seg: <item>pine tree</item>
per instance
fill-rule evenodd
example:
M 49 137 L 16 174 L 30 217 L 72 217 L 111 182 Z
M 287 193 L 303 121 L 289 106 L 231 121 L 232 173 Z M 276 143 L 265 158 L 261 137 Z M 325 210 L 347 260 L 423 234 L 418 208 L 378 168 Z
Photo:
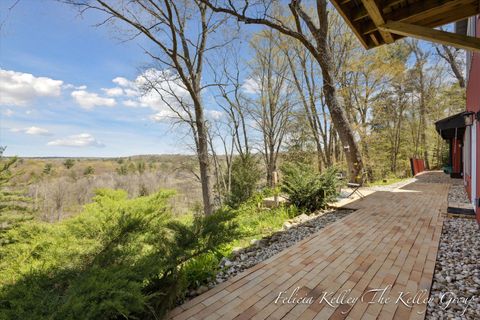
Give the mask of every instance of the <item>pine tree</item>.
M 21 174 L 21 172 L 14 173 L 12 170 L 14 165 L 18 162 L 18 158 L 15 157 L 7 159 L 3 159 L 3 153 L 7 147 L 0 147 L 0 246 L 8 242 L 4 237 L 5 232 L 9 229 L 23 221 L 31 218 L 31 213 L 28 206 L 30 199 L 24 195 L 23 191 L 13 187 L 13 179 Z

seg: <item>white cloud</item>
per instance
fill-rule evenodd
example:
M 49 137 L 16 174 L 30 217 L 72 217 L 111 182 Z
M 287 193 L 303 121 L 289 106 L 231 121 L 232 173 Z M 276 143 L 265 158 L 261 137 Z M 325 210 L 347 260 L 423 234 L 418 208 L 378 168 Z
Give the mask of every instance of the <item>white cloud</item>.
M 150 116 L 150 119 L 156 122 L 167 122 L 172 120 L 176 120 L 179 118 L 177 114 L 172 110 L 168 109 L 169 110 L 165 109 L 167 110 L 162 110 Z
M 153 69 L 149 69 L 143 73 L 143 74 L 136 78 L 135 82 L 138 89 L 142 88 L 145 93 L 139 96 L 139 101 L 142 106 L 151 108 L 156 111 L 171 110 L 171 108 L 178 110 L 181 103 L 186 104 L 186 105 L 191 103 L 191 98 L 188 92 L 184 87 L 180 80 L 171 72 L 169 70 L 163 71 Z M 151 89 L 151 85 L 155 85 L 156 90 Z
M 139 96 L 141 94 L 137 91 L 139 90 L 132 89 L 128 89 L 128 88 L 124 90 L 124 91 L 126 95 L 126 96 L 131 97 Z
M 208 109 L 204 111 L 206 112 L 205 113 L 206 117 L 212 120 L 219 120 L 223 117 L 224 113 L 220 111 L 216 110 Z
M 242 84 L 242 88 L 244 92 L 251 94 L 256 94 L 260 92 L 260 85 L 259 81 L 252 78 L 249 78 L 245 80 L 246 81 Z
M 46 129 L 33 126 L 30 127 L 26 128 L 15 128 L 10 130 L 13 132 L 21 132 L 30 135 L 39 135 L 48 136 L 52 134 Z
M 67 90 L 71 89 L 80 90 L 86 90 L 87 88 L 87 86 L 86 85 L 76 86 L 72 84 L 66 84 L 62 86 L 63 89 L 67 89 Z
M 19 72 L 0 69 L 0 105 L 7 105 L 24 106 L 31 102 L 38 97 L 55 96 L 59 96 L 61 92 L 63 81 L 44 77 L 36 77 L 31 74 Z
M 111 80 L 121 88 L 117 88 L 123 91 L 123 105 L 130 107 L 139 107 L 150 108 L 154 113 L 150 118 L 154 121 L 163 121 L 169 119 L 179 119 L 175 111 L 183 115 L 186 113 L 181 109 L 181 104 L 187 105 L 191 103 L 191 98 L 188 92 L 176 75 L 176 74 L 169 70 L 160 70 L 152 68 L 145 71 L 133 80 L 131 80 L 121 77 L 117 77 Z M 214 112 L 212 115 L 213 118 L 220 116 Z M 155 90 L 151 88 L 155 85 Z
M 26 128 L 25 133 L 31 135 L 50 135 L 51 133 L 46 129 L 33 126 L 32 127 Z
M 139 102 L 129 99 L 124 101 L 123 100 L 123 104 L 128 107 L 139 107 Z
M 123 77 L 116 77 L 111 81 L 117 84 L 122 87 L 127 87 L 131 85 L 131 82 L 127 79 Z
M 105 106 L 112 107 L 116 105 L 115 99 L 102 97 L 95 93 L 88 92 L 84 90 L 76 90 L 71 93 L 71 95 L 80 106 L 85 109 L 91 109 L 97 106 Z
M 2 114 L 8 117 L 12 116 L 14 113 L 11 109 L 7 108 L 6 110 L 2 111 Z
M 61 139 L 54 140 L 47 143 L 48 146 L 53 146 L 76 147 L 104 147 L 105 145 L 94 138 L 91 134 L 85 133 L 80 133 L 82 134 L 68 136 L 68 137 Z
M 111 97 L 120 96 L 124 95 L 124 93 L 123 89 L 118 87 L 113 87 L 115 88 L 102 88 L 102 91 L 104 91 L 106 95 Z

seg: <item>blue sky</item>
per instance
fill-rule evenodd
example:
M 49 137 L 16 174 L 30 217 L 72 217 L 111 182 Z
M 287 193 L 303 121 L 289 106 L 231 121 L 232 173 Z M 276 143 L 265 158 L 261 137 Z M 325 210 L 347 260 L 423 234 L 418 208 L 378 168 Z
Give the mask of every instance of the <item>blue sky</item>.
M 121 41 L 112 27 L 94 27 L 103 18 L 96 12 L 90 11 L 80 17 L 76 8 L 51 0 L 0 0 L 0 146 L 7 146 L 6 155 L 31 156 L 111 157 L 143 154 L 192 153 L 191 142 L 184 128 L 179 127 L 166 120 L 171 114 L 163 101 L 157 96 L 139 94 L 140 75 L 152 64 L 142 48 L 154 49 L 149 41 L 140 37 L 132 41 Z M 245 42 L 250 34 L 262 28 L 257 26 L 242 26 L 242 43 L 236 42 L 236 51 L 244 63 L 249 59 L 251 52 Z M 206 115 L 212 121 L 223 121 L 214 97 L 214 92 L 209 87 L 204 96 Z M 247 88 L 249 84 L 248 69 L 242 66 L 242 76 L 247 94 L 253 94 Z M 207 81 L 213 76 L 207 71 L 204 76 Z M 226 30 L 223 36 L 231 36 L 230 30 Z M 167 72 L 163 70 L 152 70 L 158 72 Z M 180 94 L 186 94 L 179 88 Z
M 150 107 L 151 100 L 143 101 L 132 87 L 135 79 L 150 61 L 141 47 L 150 47 L 149 43 L 141 39 L 124 43 L 116 38 L 112 28 L 92 26 L 101 18 L 93 11 L 81 17 L 75 9 L 55 1 L 22 0 L 12 10 L 8 10 L 15 0 L 2 0 L 0 4 L 0 21 L 4 23 L 0 32 L 0 145 L 7 146 L 7 155 L 31 156 L 123 156 L 140 154 L 189 153 L 189 149 L 183 139 L 185 132 L 164 121 L 154 121 L 154 115 L 162 114 L 162 106 Z M 212 117 L 217 117 L 214 106 L 209 111 Z

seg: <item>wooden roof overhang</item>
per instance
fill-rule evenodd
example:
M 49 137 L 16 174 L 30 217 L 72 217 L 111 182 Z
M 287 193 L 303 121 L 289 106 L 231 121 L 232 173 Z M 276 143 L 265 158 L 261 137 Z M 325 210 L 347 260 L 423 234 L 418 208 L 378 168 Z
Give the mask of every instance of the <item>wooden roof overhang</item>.
M 468 125 L 467 121 L 467 117 L 471 116 L 475 113 L 467 111 L 462 112 L 437 121 L 435 122 L 435 126 L 436 130 L 441 136 L 445 140 L 450 140 L 454 138 L 463 139 L 464 134 L 465 130 Z
M 434 28 L 461 20 L 480 13 L 480 0 L 331 0 L 332 4 L 343 17 L 365 48 L 370 49 L 381 45 L 390 43 L 407 36 L 458 47 L 463 49 L 480 51 L 480 39 L 459 34 L 438 30 Z

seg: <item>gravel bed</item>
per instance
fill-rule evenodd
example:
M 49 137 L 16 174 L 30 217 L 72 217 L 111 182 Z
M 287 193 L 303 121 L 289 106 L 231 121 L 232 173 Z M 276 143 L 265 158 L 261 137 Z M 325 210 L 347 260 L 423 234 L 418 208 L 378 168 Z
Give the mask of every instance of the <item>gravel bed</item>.
M 463 184 L 463 179 L 454 179 L 450 178 L 450 176 L 441 171 L 431 171 L 415 176 L 415 180 L 421 183 L 443 183 L 450 184 L 455 183 L 456 180 L 462 182 Z
M 448 201 L 450 203 L 454 202 L 457 203 L 463 203 L 467 204 L 470 203 L 467 193 L 464 186 L 462 185 L 451 185 L 450 190 L 449 188 Z
M 476 220 L 454 218 L 445 220 L 443 227 L 436 263 L 434 276 L 429 303 L 427 308 L 426 319 L 430 320 L 451 319 L 480 319 L 480 231 Z M 453 301 L 454 297 L 458 300 Z M 450 305 L 447 304 L 451 301 Z
M 282 230 L 276 232 L 270 236 L 259 240 L 253 239 L 249 247 L 245 248 L 234 248 L 230 259 L 223 258 L 220 263 L 221 270 L 209 284 L 187 292 L 187 300 L 207 291 L 216 285 L 225 281 L 239 273 L 269 258 L 322 229 L 326 226 L 345 217 L 354 211 L 352 210 L 342 210 L 326 210 L 310 215 L 303 214 L 284 223 Z

